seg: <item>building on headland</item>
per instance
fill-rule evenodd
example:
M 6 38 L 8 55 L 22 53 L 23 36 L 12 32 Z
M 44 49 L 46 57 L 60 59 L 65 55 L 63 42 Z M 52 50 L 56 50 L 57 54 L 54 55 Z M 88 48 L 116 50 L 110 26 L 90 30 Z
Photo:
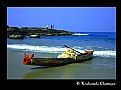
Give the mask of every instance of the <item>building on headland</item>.
M 53 28 L 54 30 L 54 26 L 53 24 Z
M 46 27 L 48 30 L 48 25 Z
M 54 25 L 51 24 L 51 29 L 54 29 Z
M 18 35 L 27 36 L 34 35 L 35 38 L 35 35 L 46 36 L 58 36 L 67 35 L 71 35 L 75 33 L 66 30 L 62 30 L 56 29 L 55 30 L 54 25 L 51 24 L 51 26 L 49 29 L 48 25 L 42 28 L 43 27 L 22 27 L 20 28 L 16 27 L 12 27 L 8 26 L 10 27 L 7 26 L 7 37 L 11 36 L 9 35 L 15 35 L 13 36 Z

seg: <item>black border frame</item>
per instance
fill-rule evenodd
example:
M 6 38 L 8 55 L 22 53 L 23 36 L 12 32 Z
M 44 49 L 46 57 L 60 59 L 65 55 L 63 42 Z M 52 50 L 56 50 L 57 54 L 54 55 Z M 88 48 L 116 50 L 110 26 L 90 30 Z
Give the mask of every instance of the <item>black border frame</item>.
M 113 0 L 108 0 L 102 1 L 104 0 L 97 1 L 87 0 L 81 1 L 77 0 L 61 1 L 63 0 L 57 1 L 53 0 L 49 1 L 50 0 L 36 1 L 37 2 L 31 1 L 21 1 L 15 0 L 17 1 L 10 0 L 8 1 L 3 1 L 1 4 L 2 7 L 0 8 L 2 13 L 0 15 L 1 15 L 0 19 L 0 23 L 2 28 L 1 27 L 0 38 L 1 43 L 0 46 L 0 51 L 2 51 L 0 55 L 1 55 L 0 66 L 1 66 L 0 69 L 1 74 L 0 75 L 0 80 L 7 81 L 24 81 L 22 80 L 7 80 L 7 55 L 6 57 L 7 51 L 7 42 L 6 37 L 7 29 L 6 31 L 7 23 L 7 7 L 116 7 L 116 32 L 116 38 L 121 38 L 117 35 L 120 33 L 117 33 L 118 31 L 119 23 L 118 24 L 117 22 L 119 22 L 119 19 L 117 19 L 117 17 L 121 17 L 119 15 L 120 8 L 119 10 L 119 1 Z M 47 85 L 51 85 L 54 89 L 55 86 L 60 88 L 62 88 L 62 86 L 71 87 L 82 87 L 82 85 L 77 85 L 77 82 L 81 82 L 83 81 L 88 82 L 88 81 L 93 83 L 94 82 L 98 82 L 98 83 L 102 81 L 110 83 L 116 83 L 116 85 L 112 86 L 111 85 L 111 89 L 113 86 L 114 88 L 118 85 L 119 86 L 120 81 L 117 81 L 121 79 L 120 78 L 118 69 L 120 65 L 118 64 L 120 63 L 118 59 L 119 55 L 120 57 L 120 52 L 119 48 L 116 48 L 117 53 L 116 62 L 116 80 L 96 79 L 92 80 L 92 79 L 87 80 L 83 79 L 85 80 L 78 79 L 80 80 L 75 79 L 75 80 L 57 80 L 31 80 L 32 82 L 29 82 L 30 88 L 33 83 L 40 86 L 42 88 L 41 86 L 46 85 L 45 87 L 49 88 L 47 86 Z M 83 85 L 83 87 L 89 87 L 90 89 L 90 86 L 92 87 L 96 86 L 97 87 L 102 87 L 102 85 L 88 85 Z M 116 40 L 116 47 L 121 46 L 120 43 L 120 41 Z M 103 85 L 103 87 L 108 86 L 106 87 L 110 87 L 110 85 Z M 26 81 L 31 81 L 29 80 L 23 80 Z M 35 81 L 39 81 L 38 85 L 37 82 Z M 36 87 L 38 86 L 34 86 Z

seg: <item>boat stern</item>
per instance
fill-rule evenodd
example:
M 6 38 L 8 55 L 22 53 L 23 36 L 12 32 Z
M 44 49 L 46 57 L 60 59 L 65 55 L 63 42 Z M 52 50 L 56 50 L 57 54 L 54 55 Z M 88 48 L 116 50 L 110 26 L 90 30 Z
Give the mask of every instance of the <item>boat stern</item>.
M 95 51 L 93 50 L 84 50 L 86 53 L 91 54 Z

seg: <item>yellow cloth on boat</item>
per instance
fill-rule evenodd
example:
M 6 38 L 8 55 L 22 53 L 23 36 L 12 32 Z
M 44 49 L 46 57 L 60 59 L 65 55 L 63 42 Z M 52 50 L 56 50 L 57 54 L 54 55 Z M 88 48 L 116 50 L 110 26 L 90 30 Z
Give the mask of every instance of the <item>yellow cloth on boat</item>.
M 66 50 L 62 53 L 62 54 L 57 57 L 58 58 L 71 58 L 76 59 L 76 51 L 72 49 L 68 49 Z

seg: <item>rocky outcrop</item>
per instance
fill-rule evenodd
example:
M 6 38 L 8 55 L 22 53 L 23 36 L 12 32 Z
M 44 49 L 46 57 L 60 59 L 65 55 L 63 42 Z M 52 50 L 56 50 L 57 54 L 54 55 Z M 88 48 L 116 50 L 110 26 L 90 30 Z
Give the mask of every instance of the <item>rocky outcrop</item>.
M 9 37 L 11 35 L 20 35 L 24 36 L 28 33 L 27 32 L 23 30 L 19 30 L 21 29 L 17 27 L 8 27 L 7 30 L 7 37 Z
M 24 36 L 20 35 L 18 35 L 12 34 L 14 35 L 10 35 L 9 38 L 12 39 L 24 39 Z
M 40 38 L 40 35 L 34 34 L 36 35 L 31 35 L 28 37 L 33 38 Z
M 7 37 L 9 37 L 11 35 L 22 35 L 23 37 L 26 36 L 30 36 L 31 38 L 31 35 L 36 35 L 38 37 L 37 35 L 42 36 L 64 36 L 75 34 L 72 32 L 70 32 L 66 30 L 61 30 L 57 29 L 59 30 L 52 28 L 49 29 L 48 27 L 46 28 L 32 27 L 24 27 L 20 28 L 16 27 L 9 27 L 7 24 Z

